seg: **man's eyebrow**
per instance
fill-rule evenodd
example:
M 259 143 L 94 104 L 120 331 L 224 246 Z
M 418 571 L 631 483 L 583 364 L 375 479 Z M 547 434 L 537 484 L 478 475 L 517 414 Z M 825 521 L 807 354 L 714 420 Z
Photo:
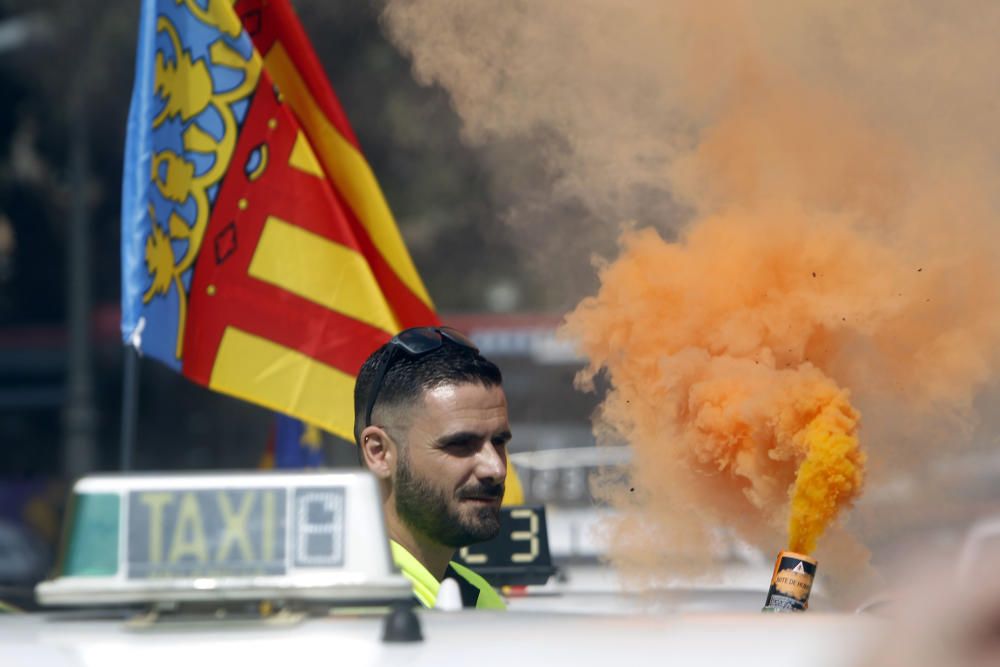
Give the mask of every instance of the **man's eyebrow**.
M 512 434 L 510 430 L 506 430 L 492 436 L 494 441 L 498 440 L 506 444 L 508 442 L 513 438 Z
M 472 431 L 462 431 L 449 434 L 443 436 L 437 440 L 438 446 L 443 446 L 456 445 L 471 441 L 478 441 L 482 440 L 486 437 L 484 434 Z M 489 437 L 491 441 L 499 440 L 505 443 L 509 442 L 513 436 L 509 430 L 506 430 Z
M 451 433 L 440 437 L 437 442 L 439 445 L 444 446 L 458 444 L 474 440 L 479 440 L 483 437 L 481 434 L 471 431 L 458 431 L 460 432 Z

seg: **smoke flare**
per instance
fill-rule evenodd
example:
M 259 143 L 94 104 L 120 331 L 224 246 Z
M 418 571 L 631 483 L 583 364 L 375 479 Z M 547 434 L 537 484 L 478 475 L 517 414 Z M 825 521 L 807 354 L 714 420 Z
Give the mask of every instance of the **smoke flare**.
M 865 457 L 859 450 L 859 442 L 855 433 L 858 415 L 846 400 L 839 400 L 826 406 L 808 425 L 802 433 L 807 452 L 798 467 L 791 495 L 788 549 L 798 553 L 809 554 L 815 549 L 817 541 L 828 525 L 835 519 L 847 502 L 854 499 L 861 490 Z

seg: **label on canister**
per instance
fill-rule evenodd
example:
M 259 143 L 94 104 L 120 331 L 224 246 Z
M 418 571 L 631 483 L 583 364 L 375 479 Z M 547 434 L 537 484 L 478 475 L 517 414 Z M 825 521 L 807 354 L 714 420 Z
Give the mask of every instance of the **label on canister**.
M 817 561 L 809 556 L 792 552 L 782 551 L 778 555 L 773 573 L 769 590 L 765 604 L 764 610 L 781 612 L 804 611 L 808 608 L 808 600 L 817 567 Z

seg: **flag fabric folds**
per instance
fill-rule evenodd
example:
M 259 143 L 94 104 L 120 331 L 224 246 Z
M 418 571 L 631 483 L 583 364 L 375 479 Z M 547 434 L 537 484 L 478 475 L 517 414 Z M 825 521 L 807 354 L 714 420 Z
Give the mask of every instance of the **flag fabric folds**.
M 401 328 L 438 323 L 434 308 L 407 251 L 383 195 L 302 28 L 286 0 L 143 0 L 134 87 L 127 129 L 122 208 L 122 335 L 127 343 L 203 385 L 308 421 L 344 438 L 352 440 L 354 379 L 365 357 Z

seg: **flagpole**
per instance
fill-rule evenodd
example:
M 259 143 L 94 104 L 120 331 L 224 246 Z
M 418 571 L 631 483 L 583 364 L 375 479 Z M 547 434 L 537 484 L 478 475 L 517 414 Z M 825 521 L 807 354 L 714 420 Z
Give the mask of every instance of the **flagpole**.
M 135 347 L 130 344 L 125 344 L 123 352 L 124 356 L 123 371 L 123 388 L 121 418 L 120 470 L 124 472 L 132 469 L 134 457 L 137 422 L 138 398 L 138 376 L 139 372 L 138 353 Z
M 83 77 L 78 77 L 78 83 L 72 88 L 69 104 L 74 122 L 70 134 L 68 169 L 71 188 L 70 223 L 67 228 L 67 328 L 68 332 L 66 385 L 67 393 L 63 414 L 63 473 L 69 478 L 78 477 L 95 470 L 98 458 L 96 436 L 98 415 L 94 403 L 91 328 L 92 304 L 91 215 L 91 204 L 88 194 L 88 185 L 90 181 L 89 132 L 85 92 L 82 88 Z

